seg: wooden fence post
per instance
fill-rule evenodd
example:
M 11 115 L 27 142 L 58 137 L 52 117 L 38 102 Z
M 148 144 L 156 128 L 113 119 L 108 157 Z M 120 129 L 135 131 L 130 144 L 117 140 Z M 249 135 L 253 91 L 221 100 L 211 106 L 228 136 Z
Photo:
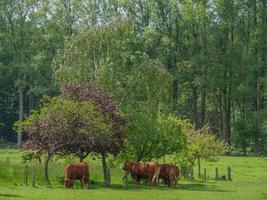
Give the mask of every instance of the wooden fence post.
M 32 178 L 32 186 L 35 187 L 36 185 L 36 158 L 34 161 L 33 171 Z
M 190 180 L 193 181 L 194 179 L 194 171 L 192 166 L 190 169 Z
M 217 166 L 215 169 L 215 179 L 218 180 L 219 179 L 218 168 Z
M 231 170 L 230 166 L 228 166 L 227 171 L 227 179 L 231 181 L 232 179 L 231 174 Z
M 206 168 L 204 168 L 204 181 L 208 180 L 207 179 L 207 175 Z
M 28 185 L 28 175 L 29 167 L 26 163 L 24 170 L 24 184 L 27 185 Z

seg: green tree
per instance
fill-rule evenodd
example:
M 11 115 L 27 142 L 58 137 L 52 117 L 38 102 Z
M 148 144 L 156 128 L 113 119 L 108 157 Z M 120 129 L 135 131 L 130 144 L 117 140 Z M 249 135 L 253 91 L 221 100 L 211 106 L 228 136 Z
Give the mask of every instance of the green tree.
M 245 156 L 247 152 L 246 149 L 248 147 L 252 140 L 252 134 L 254 129 L 253 124 L 251 121 L 245 119 L 241 120 L 240 118 L 240 120 L 235 122 L 234 127 L 235 139 L 235 143 L 241 147 L 243 151 L 243 152 Z
M 216 137 L 212 132 L 208 126 L 204 126 L 202 129 L 194 130 L 194 128 L 190 129 L 192 130 L 188 132 L 188 143 L 187 147 L 182 150 L 184 151 L 179 154 L 177 154 L 178 158 L 183 166 L 181 167 L 193 167 L 196 161 L 197 161 L 198 171 L 198 175 L 200 178 L 201 174 L 201 159 L 203 159 L 211 161 L 216 161 L 217 157 L 217 156 L 222 155 L 227 152 L 229 151 L 229 147 L 221 140 L 216 138 Z
M 60 98 L 53 98 L 43 105 L 39 112 L 34 112 L 22 122 L 18 124 L 18 128 L 23 128 L 29 135 L 29 139 L 23 148 L 36 151 L 37 156 L 38 155 L 44 154 L 46 158 L 45 163 L 45 179 L 49 185 L 50 183 L 48 173 L 48 168 L 49 162 L 54 155 L 60 155 L 64 157 L 65 149 L 70 146 L 85 145 L 84 143 L 91 137 L 96 134 L 100 134 L 104 131 L 109 129 L 105 125 L 96 106 L 95 106 L 90 102 L 79 103 L 71 100 L 64 100 Z
M 87 89 L 87 98 L 93 97 L 91 100 L 79 99 L 75 99 L 72 95 L 72 86 L 65 86 L 62 96 L 51 98 L 41 107 L 40 111 L 35 111 L 25 120 L 16 124 L 18 131 L 22 128 L 27 132 L 29 139 L 23 148 L 27 150 L 29 149 L 35 151 L 36 157 L 44 154 L 46 158 L 45 163 L 45 178 L 48 184 L 50 184 L 48 173 L 48 166 L 49 162 L 54 155 L 65 156 L 70 154 L 74 154 L 78 156 L 82 159 L 90 152 L 94 152 L 100 154 L 102 157 L 104 176 L 105 183 L 110 185 L 110 179 L 106 164 L 106 158 L 108 154 L 117 155 L 120 151 L 122 147 L 122 143 L 124 139 L 124 135 L 121 129 L 120 117 L 116 116 L 112 106 L 112 102 L 108 101 L 106 97 L 101 95 L 94 90 L 88 93 Z M 75 91 L 77 92 L 78 87 L 75 87 Z M 83 155 L 86 150 L 87 154 Z M 100 97 L 95 96 L 100 95 Z

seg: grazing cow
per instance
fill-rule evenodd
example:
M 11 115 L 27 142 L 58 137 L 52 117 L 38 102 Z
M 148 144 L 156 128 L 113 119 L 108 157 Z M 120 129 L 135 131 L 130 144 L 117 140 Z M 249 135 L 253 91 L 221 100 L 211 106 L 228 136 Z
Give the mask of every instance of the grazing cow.
M 160 164 L 160 169 L 159 178 L 163 179 L 164 184 L 168 186 L 169 188 L 172 184 L 177 183 L 177 178 L 179 175 L 179 168 L 174 164 Z
M 89 187 L 90 182 L 89 179 L 89 167 L 87 163 L 81 162 L 82 163 L 74 164 L 70 164 L 66 166 L 65 165 L 64 177 L 65 175 L 64 186 L 67 188 L 73 187 L 74 180 L 79 179 L 81 183 L 81 188 L 83 188 L 83 185 L 86 184 L 88 185 L 88 189 Z
M 127 161 L 124 163 L 123 170 L 130 172 L 132 177 L 133 178 L 135 182 L 139 184 L 141 179 L 145 179 L 147 180 L 154 186 L 158 185 L 158 180 L 160 169 L 160 165 L 154 162 L 139 163 L 129 162 L 131 161 Z

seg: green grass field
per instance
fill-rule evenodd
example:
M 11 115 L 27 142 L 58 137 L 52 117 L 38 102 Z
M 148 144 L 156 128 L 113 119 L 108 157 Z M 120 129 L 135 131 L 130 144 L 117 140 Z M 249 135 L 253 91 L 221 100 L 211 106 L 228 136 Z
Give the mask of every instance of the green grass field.
M 112 186 L 106 188 L 102 183 L 102 170 L 99 160 L 87 159 L 90 166 L 90 177 L 94 182 L 89 189 L 79 189 L 79 182 L 76 183 L 74 189 L 65 189 L 59 182 L 60 178 L 63 174 L 65 164 L 76 160 L 71 159 L 53 161 L 50 166 L 50 179 L 53 184 L 52 187 L 45 186 L 43 180 L 43 165 L 37 165 L 37 181 L 38 187 L 34 188 L 23 184 L 23 179 L 24 167 L 20 162 L 19 152 L 13 151 L 1 151 L 0 153 L 0 199 L 13 200 L 25 199 L 38 200 L 49 199 L 61 200 L 70 199 L 111 200 L 141 200 L 145 199 L 162 200 L 166 199 L 173 200 L 225 200 L 235 200 L 239 199 L 246 200 L 254 200 L 267 199 L 267 158 L 241 157 L 221 157 L 219 162 L 203 162 L 203 167 L 207 168 L 207 172 L 209 178 L 207 182 L 199 180 L 192 182 L 182 179 L 176 187 L 168 188 L 162 185 L 158 188 L 154 188 L 148 185 L 136 185 L 132 183 L 124 185 L 121 179 L 124 173 L 119 167 L 111 170 L 111 174 Z M 226 170 L 227 166 L 231 166 L 232 170 L 232 181 L 214 181 L 216 165 L 219 169 L 219 175 L 226 175 Z M 31 165 L 30 167 L 29 184 L 31 186 Z

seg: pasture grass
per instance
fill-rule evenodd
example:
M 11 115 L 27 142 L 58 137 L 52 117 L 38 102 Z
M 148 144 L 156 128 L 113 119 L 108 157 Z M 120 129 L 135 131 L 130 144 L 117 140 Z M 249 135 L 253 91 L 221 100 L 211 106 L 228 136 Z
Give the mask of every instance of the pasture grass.
M 49 171 L 50 179 L 53 187 L 45 185 L 43 173 L 44 169 L 43 164 L 37 164 L 37 188 L 32 188 L 31 183 L 32 164 L 29 167 L 29 186 L 23 185 L 23 178 L 24 168 L 17 151 L 0 151 L 0 199 L 10 200 L 12 199 L 16 200 L 23 199 L 36 200 L 53 199 L 58 200 L 73 199 L 77 200 L 82 199 L 100 200 L 104 199 L 111 200 L 141 200 L 145 199 L 162 200 L 166 199 L 175 200 L 226 200 L 233 200 L 237 199 L 248 200 L 260 200 L 267 199 L 267 158 L 253 157 L 221 157 L 218 162 L 202 162 L 202 170 L 207 167 L 207 172 L 208 178 L 207 182 L 197 179 L 192 182 L 184 179 L 180 180 L 178 185 L 169 189 L 161 184 L 157 189 L 145 184 L 137 185 L 131 182 L 126 185 L 122 183 L 122 178 L 124 173 L 119 167 L 111 169 L 111 177 L 112 185 L 109 187 L 104 186 L 103 182 L 101 162 L 97 159 L 88 158 L 88 162 L 90 167 L 90 179 L 94 180 L 90 189 L 81 189 L 78 180 L 75 184 L 74 189 L 64 189 L 60 182 L 60 178 L 62 178 L 64 170 L 64 165 L 70 162 L 74 162 L 77 160 L 73 158 L 55 160 L 50 164 Z M 220 181 L 214 180 L 215 174 L 215 167 L 219 167 L 219 176 L 226 175 L 228 166 L 232 167 L 232 181 Z M 197 176 L 197 168 L 195 168 L 195 176 Z M 9 157 L 9 161 L 7 163 L 7 157 Z

